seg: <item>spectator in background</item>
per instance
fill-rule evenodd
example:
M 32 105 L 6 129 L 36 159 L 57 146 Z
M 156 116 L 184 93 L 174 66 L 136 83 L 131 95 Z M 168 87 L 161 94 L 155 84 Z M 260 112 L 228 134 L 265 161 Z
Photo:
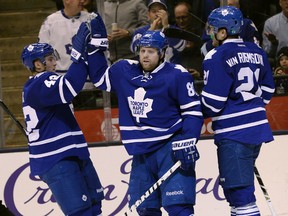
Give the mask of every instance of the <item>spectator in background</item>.
M 276 58 L 276 53 L 283 47 L 288 45 L 288 0 L 279 0 L 279 4 L 282 10 L 281 12 L 269 18 L 265 21 L 263 32 L 262 34 L 263 40 L 262 46 L 270 58 L 272 67 L 275 66 L 275 61 L 272 61 Z
M 178 28 L 178 27 L 170 25 L 169 23 L 168 16 L 166 1 L 164 0 L 149 0 L 148 3 L 148 17 L 150 21 L 150 23 L 143 27 L 138 29 L 134 32 L 133 39 L 130 48 L 132 52 L 137 53 L 137 46 L 136 46 L 139 40 L 142 36 L 147 30 L 153 30 L 162 31 L 166 28 L 171 27 Z M 179 64 L 180 62 L 180 54 L 184 49 L 186 45 L 186 41 L 181 39 L 171 38 L 167 38 L 168 42 L 168 46 L 165 53 L 165 60 L 169 62 Z
M 200 51 L 201 45 L 201 41 L 200 36 L 199 36 L 199 40 L 190 41 L 186 41 L 186 45 L 185 49 L 181 52 L 180 64 L 186 68 L 194 77 L 195 78 L 199 78 L 200 76 L 200 72 L 202 75 L 202 64 L 203 58 Z M 193 18 L 191 10 L 192 9 L 190 4 L 186 1 L 180 1 L 175 5 L 174 10 L 174 14 L 176 25 L 180 28 L 186 31 L 191 32 L 197 35 L 202 35 L 201 34 L 203 30 L 201 27 L 195 28 L 195 21 Z
M 65 73 L 68 69 L 72 62 L 70 59 L 70 55 L 72 46 L 72 38 L 76 33 L 81 23 L 87 20 L 89 16 L 89 12 L 83 11 L 83 5 L 87 0 L 63 0 L 63 4 L 64 8 L 48 16 L 42 24 L 39 33 L 38 37 L 40 43 L 47 43 L 51 45 L 59 53 L 60 59 L 57 63 L 56 69 L 56 73 L 61 74 Z
M 274 75 L 284 75 L 288 74 L 288 46 L 284 46 L 286 47 L 282 47 L 277 54 L 277 66 L 278 66 L 274 71 Z
M 253 22 L 253 21 L 247 18 L 244 18 L 243 21 L 244 22 L 242 26 L 241 27 L 240 35 L 239 35 L 244 41 L 248 41 L 253 42 L 257 44 L 259 44 L 261 38 L 260 37 L 260 33 L 259 33 L 257 28 Z M 203 32 L 202 40 L 205 42 L 201 48 L 201 52 L 204 56 L 212 49 L 218 46 L 219 44 L 217 40 L 212 40 L 206 32 Z M 240 9 L 240 5 L 239 0 L 227 0 L 227 5 L 229 6 L 233 6 Z
M 108 0 L 104 2 L 105 18 L 105 24 L 108 34 L 109 44 L 110 60 L 112 63 L 120 59 L 125 59 L 134 57 L 134 54 L 130 51 L 129 47 L 132 40 L 132 36 L 136 29 L 149 23 L 147 16 L 147 6 L 143 0 Z

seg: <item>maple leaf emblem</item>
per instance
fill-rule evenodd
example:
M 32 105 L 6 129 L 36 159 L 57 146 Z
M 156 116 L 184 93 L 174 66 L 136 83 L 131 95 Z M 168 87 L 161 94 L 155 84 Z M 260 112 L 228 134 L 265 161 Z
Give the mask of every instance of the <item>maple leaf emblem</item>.
M 131 96 L 129 97 L 128 98 L 129 107 L 132 114 L 136 119 L 136 120 L 139 124 L 140 121 L 140 118 L 147 118 L 147 113 L 151 111 L 152 110 L 151 106 L 152 107 L 153 100 L 148 98 L 144 99 L 146 92 L 144 89 L 145 88 L 139 88 L 135 90 L 134 95 L 134 100 Z
M 204 70 L 204 78 L 203 76 L 204 81 L 204 85 L 206 85 L 208 81 L 209 71 L 210 70 L 205 71 L 207 70 Z

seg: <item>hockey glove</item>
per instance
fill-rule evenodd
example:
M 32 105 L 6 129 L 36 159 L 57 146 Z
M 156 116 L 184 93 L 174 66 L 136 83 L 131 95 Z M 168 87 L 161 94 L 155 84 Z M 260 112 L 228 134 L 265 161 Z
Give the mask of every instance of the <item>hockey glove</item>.
M 104 51 L 108 49 L 108 41 L 106 28 L 104 23 L 100 15 L 98 14 L 92 13 L 91 17 L 92 16 L 94 16 L 91 20 L 87 22 L 90 27 L 89 26 L 91 33 L 91 44 L 97 49 L 103 50 Z
M 172 141 L 172 148 L 174 155 L 175 159 L 181 161 L 181 168 L 184 170 L 188 170 L 195 167 L 195 163 L 199 158 L 199 153 L 196 147 L 197 138 L 187 138 L 189 139 L 184 139 L 175 141 Z
M 71 60 L 74 62 L 78 62 L 81 56 L 85 58 L 85 54 L 89 38 L 90 38 L 90 31 L 87 25 L 87 23 L 83 22 L 80 26 L 76 34 L 72 39 L 72 48 L 70 56 L 71 56 Z

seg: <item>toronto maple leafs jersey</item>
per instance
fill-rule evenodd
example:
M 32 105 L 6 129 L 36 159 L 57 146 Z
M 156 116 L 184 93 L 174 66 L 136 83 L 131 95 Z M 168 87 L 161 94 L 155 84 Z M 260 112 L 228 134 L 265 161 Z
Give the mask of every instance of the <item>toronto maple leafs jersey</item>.
M 23 106 L 23 112 L 27 130 L 29 151 L 30 166 L 32 175 L 39 175 L 47 170 L 60 160 L 66 157 L 73 156 L 77 156 L 82 159 L 89 158 L 88 147 L 82 132 L 77 123 L 70 106 L 70 102 L 82 88 L 87 76 L 87 68 L 84 62 L 82 61 L 77 64 L 73 63 L 65 76 L 60 76 L 52 72 L 44 72 L 40 73 L 35 76 L 30 78 L 24 86 L 22 94 Z
M 265 105 L 267 105 L 272 97 L 274 92 L 274 82 L 270 65 L 265 52 L 254 43 L 250 42 L 245 42 L 241 39 L 227 39 L 222 45 L 212 50 L 206 55 L 203 63 L 204 75 L 204 87 L 201 95 L 201 99 L 204 116 L 208 117 L 212 117 L 212 126 L 215 134 L 214 136 L 216 144 L 220 139 L 228 139 L 250 144 L 260 144 L 264 142 L 268 142 L 273 140 L 272 133 L 266 115 Z
M 165 60 L 172 63 L 178 64 L 181 62 L 180 59 L 181 55 L 179 54 L 185 49 L 186 45 L 186 41 L 182 39 L 166 37 L 168 42 L 168 48 L 166 49 L 165 56 Z M 130 47 L 130 50 L 134 53 L 138 52 L 137 51 L 137 44 L 139 40 L 150 27 L 150 24 L 136 30 L 135 31 L 133 35 L 132 40 Z M 173 26 L 171 27 L 173 28 L 177 28 L 179 27 Z
M 77 16 L 70 18 L 66 16 L 63 10 L 60 10 L 48 16 L 42 24 L 39 32 L 38 39 L 39 37 L 39 42 L 43 43 L 47 43 L 51 45 L 58 52 L 60 56 L 60 60 L 57 61 L 56 72 L 62 73 L 67 71 L 72 62 L 70 59 L 70 55 L 72 48 L 72 37 L 76 34 L 81 23 L 88 20 L 89 13 L 85 11 L 81 11 Z
M 150 73 L 144 73 L 138 61 L 132 60 L 122 60 L 108 67 L 103 52 L 98 52 L 88 58 L 89 71 L 89 75 L 95 86 L 103 90 L 116 92 L 118 97 L 119 117 L 119 123 L 122 141 L 130 155 L 142 154 L 156 150 L 164 144 L 176 133 L 182 133 L 183 137 L 188 138 L 199 138 L 203 121 L 203 117 L 199 97 L 195 91 L 193 81 L 193 77 L 181 66 L 166 62 L 162 63 Z

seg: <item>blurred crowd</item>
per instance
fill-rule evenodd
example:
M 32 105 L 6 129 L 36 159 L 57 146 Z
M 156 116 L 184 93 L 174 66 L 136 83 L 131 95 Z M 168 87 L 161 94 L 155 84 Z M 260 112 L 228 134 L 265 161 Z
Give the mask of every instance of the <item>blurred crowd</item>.
M 212 43 L 212 41 L 206 33 L 206 23 L 209 13 L 214 9 L 220 6 L 229 5 L 240 8 L 245 18 L 243 27 L 240 36 L 246 41 L 255 42 L 265 50 L 269 58 L 271 66 L 275 75 L 284 75 L 288 73 L 288 56 L 287 52 L 288 46 L 288 0 L 256 0 L 252 1 L 246 0 L 104 0 L 100 1 L 86 0 L 54 0 L 58 10 L 64 14 L 73 7 L 78 8 L 69 18 L 82 17 L 81 21 L 87 18 L 87 13 L 94 12 L 102 12 L 108 33 L 110 57 L 111 63 L 126 58 L 137 58 L 137 52 L 134 45 L 145 31 L 155 29 L 162 30 L 166 28 L 177 28 L 196 34 L 201 40 L 188 40 L 184 41 L 176 38 L 168 38 L 169 42 L 169 46 L 166 52 L 166 60 L 183 65 L 196 79 L 203 79 L 202 62 L 207 52 L 217 45 Z M 41 29 L 39 35 L 40 41 L 44 41 L 53 45 L 53 41 L 45 39 L 41 39 Z M 75 33 L 72 31 L 70 36 L 66 35 L 69 41 Z M 69 54 L 69 50 L 65 53 L 59 53 L 60 57 Z M 65 49 L 61 50 L 67 50 L 68 45 L 65 41 Z M 62 49 L 55 47 L 58 51 Z M 62 68 L 61 72 L 67 70 Z

